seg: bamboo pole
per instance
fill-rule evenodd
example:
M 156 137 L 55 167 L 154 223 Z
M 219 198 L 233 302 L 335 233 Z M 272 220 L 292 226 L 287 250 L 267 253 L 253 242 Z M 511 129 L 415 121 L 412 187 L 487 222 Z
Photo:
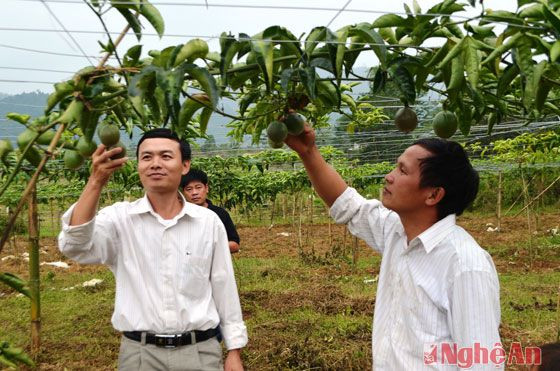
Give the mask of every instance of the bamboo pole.
M 498 232 L 502 231 L 501 230 L 501 218 L 502 198 L 502 174 L 501 169 L 498 173 L 498 184 L 497 205 L 497 224 Z
M 9 220 L 7 225 L 0 240 L 0 252 L 1 252 L 5 243 L 8 239 L 11 231 L 15 223 L 16 219 L 27 200 L 32 190 L 36 185 L 39 175 L 48 161 L 52 156 L 59 140 L 66 127 L 67 123 L 61 123 L 61 124 L 50 143 L 35 172 L 28 183 L 16 208 L 13 217 Z M 118 46 L 130 28 L 131 27 L 127 24 L 117 39 L 114 44 L 114 50 Z M 112 53 L 106 53 L 96 68 L 102 68 Z
M 41 311 L 40 302 L 40 281 L 39 258 L 39 227 L 38 216 L 37 191 L 35 185 L 31 191 L 28 200 L 28 216 L 29 226 L 28 230 L 29 236 L 29 269 L 30 275 L 29 284 L 31 296 L 31 348 L 32 354 L 37 354 L 40 348 Z
M 560 285 L 558 288 L 557 308 L 557 333 L 556 342 L 560 342 Z
M 352 256 L 353 266 L 352 270 L 355 271 L 357 267 L 358 259 L 358 253 L 359 255 L 358 246 L 358 238 L 354 236 L 353 238 L 352 245 Z
M 527 206 L 523 209 L 526 209 L 527 221 L 527 225 L 529 237 L 528 243 L 529 242 L 528 248 L 529 256 L 529 260 L 530 268 L 532 268 L 533 264 L 533 258 L 532 237 L 531 222 L 530 218 L 531 218 L 530 208 L 528 207 L 530 204 L 529 202 L 528 185 L 525 179 L 523 172 L 521 172 L 522 181 L 524 194 L 524 198 L 526 205 Z

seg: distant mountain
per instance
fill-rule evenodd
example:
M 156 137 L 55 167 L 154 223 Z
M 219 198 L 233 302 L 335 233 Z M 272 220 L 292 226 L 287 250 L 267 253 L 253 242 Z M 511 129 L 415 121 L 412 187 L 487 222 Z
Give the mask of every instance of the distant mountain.
M 24 126 L 16 122 L 6 119 L 6 113 L 15 112 L 22 114 L 27 114 L 33 117 L 39 116 L 43 114 L 48 94 L 38 91 L 35 92 L 19 94 L 15 95 L 8 95 L 0 93 L 0 138 L 6 139 L 10 139 L 14 141 L 18 134 L 25 130 Z

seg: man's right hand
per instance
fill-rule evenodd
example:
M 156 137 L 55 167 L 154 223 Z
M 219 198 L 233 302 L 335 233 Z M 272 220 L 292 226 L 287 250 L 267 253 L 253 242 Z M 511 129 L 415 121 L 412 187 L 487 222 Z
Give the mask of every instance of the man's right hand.
M 96 185 L 102 187 L 106 185 L 112 173 L 121 168 L 128 159 L 126 157 L 112 160 L 111 157 L 118 154 L 123 150 L 119 147 L 117 147 L 107 151 L 105 145 L 100 144 L 96 150 L 92 155 L 92 168 L 90 177 L 88 183 L 92 182 Z
M 92 168 L 90 176 L 86 185 L 80 197 L 73 210 L 70 220 L 70 225 L 80 225 L 91 221 L 94 217 L 96 212 L 102 189 L 107 183 L 112 173 L 116 171 L 124 165 L 128 159 L 126 157 L 112 160 L 110 157 L 116 155 L 123 150 L 119 147 L 106 151 L 105 146 L 101 144 L 92 155 Z
M 304 125 L 304 130 L 299 136 L 288 135 L 284 142 L 297 153 L 301 159 L 304 165 L 310 180 L 315 190 L 325 203 L 330 207 L 335 201 L 346 189 L 347 185 L 342 178 L 331 166 L 327 164 L 317 148 L 315 140 L 316 140 L 315 131 L 309 127 L 307 121 Z
M 300 134 L 296 136 L 289 134 L 288 135 L 285 140 L 285 143 L 292 149 L 302 158 L 303 158 L 308 154 L 316 147 L 315 142 L 316 137 L 315 132 L 306 121 L 304 124 L 304 131 Z

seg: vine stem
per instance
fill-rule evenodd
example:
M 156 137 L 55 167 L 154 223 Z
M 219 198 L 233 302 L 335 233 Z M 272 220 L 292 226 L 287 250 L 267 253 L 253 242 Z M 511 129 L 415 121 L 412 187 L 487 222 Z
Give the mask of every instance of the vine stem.
M 0 240 L 0 253 L 1 253 L 6 242 L 9 238 L 10 233 L 16 221 L 16 219 L 31 193 L 35 188 L 38 179 L 40 174 L 49 158 L 52 157 L 53 153 L 60 138 L 67 126 L 67 123 L 61 123 L 60 127 L 57 130 L 37 168 L 24 191 L 13 214 L 8 222 Z M 115 49 L 122 40 L 130 27 L 128 24 L 123 30 L 115 42 Z M 107 61 L 111 53 L 107 52 L 96 68 L 101 68 Z M 53 125 L 60 122 L 54 122 Z

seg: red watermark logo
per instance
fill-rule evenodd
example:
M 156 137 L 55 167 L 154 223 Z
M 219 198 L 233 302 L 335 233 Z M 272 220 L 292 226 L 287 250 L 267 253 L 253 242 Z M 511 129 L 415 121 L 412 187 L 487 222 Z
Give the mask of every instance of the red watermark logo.
M 469 368 L 476 365 L 493 365 L 498 368 L 505 364 L 510 365 L 541 365 L 541 349 L 538 347 L 522 347 L 521 343 L 517 342 L 513 342 L 510 347 L 508 352 L 504 349 L 501 343 L 497 343 L 491 348 L 486 347 L 477 342 L 472 347 L 458 347 L 456 343 L 430 343 L 424 344 L 424 365 L 434 365 L 438 364 L 445 365 L 455 365 L 461 368 Z

